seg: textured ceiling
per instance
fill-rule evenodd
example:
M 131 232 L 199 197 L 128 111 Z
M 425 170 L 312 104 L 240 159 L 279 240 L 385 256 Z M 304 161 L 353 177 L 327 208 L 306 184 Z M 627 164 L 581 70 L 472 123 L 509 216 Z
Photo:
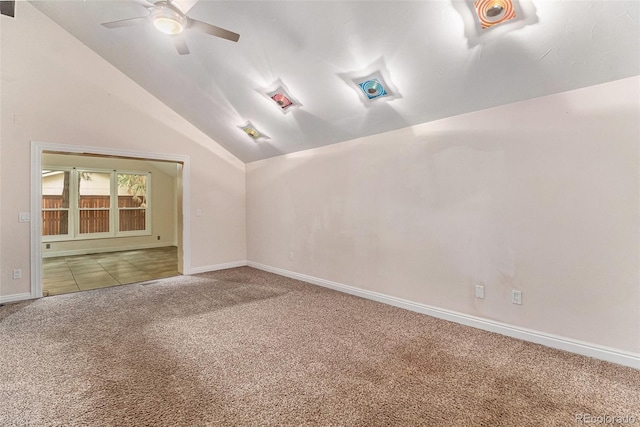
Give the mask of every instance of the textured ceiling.
M 486 30 L 473 29 L 469 4 L 461 1 L 212 1 L 200 0 L 189 10 L 188 15 L 241 34 L 238 44 L 190 30 L 184 34 L 192 54 L 179 56 L 169 37 L 156 31 L 151 23 L 107 30 L 100 23 L 146 15 L 146 9 L 137 1 L 56 1 L 31 2 L 41 11 L 244 162 L 266 158 L 374 134 L 486 108 L 615 80 L 640 74 L 640 1 L 520 1 L 521 15 L 516 21 Z M 395 90 L 395 96 L 364 102 L 349 79 L 376 71 L 381 71 Z M 303 106 L 285 114 L 259 90 L 270 88 L 280 80 Z M 249 121 L 271 138 L 256 143 L 238 128 Z

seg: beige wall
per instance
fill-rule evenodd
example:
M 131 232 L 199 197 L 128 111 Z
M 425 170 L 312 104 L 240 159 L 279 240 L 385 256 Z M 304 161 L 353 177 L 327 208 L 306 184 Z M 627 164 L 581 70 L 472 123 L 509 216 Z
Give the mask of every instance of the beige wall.
M 464 115 L 326 147 L 247 164 L 248 259 L 253 262 L 449 310 L 624 351 L 640 353 L 639 218 L 639 121 L 640 77 L 615 82 Z M 523 290 L 523 306 L 511 304 L 511 289 Z M 486 299 L 474 298 L 474 283 L 485 284 Z
M 176 236 L 177 209 L 176 200 L 177 164 L 125 159 L 103 158 L 90 156 L 64 155 L 43 153 L 42 158 L 42 164 L 48 166 L 104 169 L 102 170 L 114 169 L 126 171 L 136 171 L 151 172 L 150 188 L 151 192 L 149 200 L 151 212 L 151 235 L 139 236 L 82 240 L 46 242 L 42 246 L 43 257 L 54 256 L 71 252 L 82 251 L 89 253 L 94 251 L 123 250 L 129 248 L 177 245 Z M 173 174 L 169 176 L 164 170 L 173 168 Z M 46 249 L 46 243 L 50 243 L 50 248 Z
M 2 132 L 0 142 L 0 252 L 0 299 L 13 295 L 28 293 L 30 288 L 30 254 L 29 223 L 18 223 L 18 213 L 30 211 L 30 141 L 101 147 L 147 153 L 163 153 L 189 156 L 191 169 L 190 212 L 186 212 L 191 222 L 190 238 L 191 268 L 204 268 L 218 264 L 243 261 L 246 257 L 244 164 L 230 154 L 50 20 L 26 2 L 21 2 L 19 20 L 2 16 L 0 51 L 2 68 L 0 102 Z M 22 268 L 22 279 L 13 280 L 11 273 L 14 268 Z M 203 215 L 196 218 L 195 209 L 202 209 Z

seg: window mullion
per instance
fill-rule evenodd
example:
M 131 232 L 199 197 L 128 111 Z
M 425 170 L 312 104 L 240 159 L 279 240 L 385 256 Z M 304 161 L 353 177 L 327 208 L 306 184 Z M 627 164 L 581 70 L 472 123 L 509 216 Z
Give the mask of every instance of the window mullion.
M 75 167 L 71 170 L 70 181 L 70 198 L 69 202 L 70 218 L 69 217 L 70 236 L 74 239 L 78 236 L 79 232 L 79 200 L 78 171 Z
M 145 189 L 145 232 L 151 233 L 151 223 L 150 219 L 151 205 L 151 170 L 146 174 Z
M 117 173 L 114 169 L 111 174 L 110 202 L 110 218 L 111 236 L 117 236 L 119 232 L 119 214 L 117 206 L 118 185 L 117 184 Z

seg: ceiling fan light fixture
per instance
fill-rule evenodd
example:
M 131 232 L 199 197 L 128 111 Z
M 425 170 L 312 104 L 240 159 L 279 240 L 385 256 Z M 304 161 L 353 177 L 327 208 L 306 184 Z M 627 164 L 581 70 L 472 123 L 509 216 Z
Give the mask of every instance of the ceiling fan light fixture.
M 478 0 L 473 3 L 482 29 L 489 28 L 517 17 L 512 0 Z
M 184 15 L 169 4 L 165 2 L 158 2 L 153 8 L 151 12 L 151 17 L 154 24 L 155 28 L 164 33 L 170 35 L 176 35 L 183 32 L 187 25 L 187 20 Z
M 154 19 L 154 26 L 160 31 L 166 34 L 171 35 L 176 35 L 182 33 L 185 27 L 180 23 L 170 18 L 161 17 Z

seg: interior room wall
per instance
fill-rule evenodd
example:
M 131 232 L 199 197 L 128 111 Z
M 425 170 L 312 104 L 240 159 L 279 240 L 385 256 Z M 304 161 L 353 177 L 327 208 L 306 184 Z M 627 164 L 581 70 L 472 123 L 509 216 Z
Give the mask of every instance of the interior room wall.
M 2 63 L 0 103 L 2 133 L 0 142 L 1 172 L 0 249 L 3 255 L 0 261 L 0 302 L 27 294 L 30 288 L 30 256 L 29 223 L 18 222 L 18 212 L 30 212 L 30 183 L 31 141 L 126 150 L 148 153 L 152 159 L 154 153 L 188 155 L 190 159 L 190 211 L 186 212 L 190 220 L 190 238 L 191 269 L 207 270 L 226 263 L 242 263 L 246 258 L 245 193 L 244 164 L 42 14 L 27 2 L 20 2 L 16 20 L 2 16 L 0 55 Z M 12 269 L 22 269 L 22 279 L 12 280 Z M 203 215 L 196 217 L 195 210 L 200 209 Z
M 347 142 L 247 164 L 248 258 L 250 262 L 489 320 L 636 354 L 640 353 L 639 206 L 640 76 L 486 110 Z M 512 289 L 523 291 L 522 305 L 511 304 Z M 474 298 L 475 284 L 485 285 L 485 299 Z
M 343 143 L 253 163 L 245 165 L 28 4 L 20 1 L 18 19 L 3 17 L 0 29 L 0 302 L 30 292 L 29 224 L 18 222 L 18 212 L 29 212 L 30 141 L 39 141 L 191 156 L 189 220 L 191 268 L 201 270 L 248 259 L 255 262 L 478 317 L 631 352 L 640 353 L 639 149 L 640 78 L 636 77 L 433 122 Z M 523 290 L 523 305 L 511 304 L 511 289 Z M 474 299 L 473 285 L 484 284 L 486 299 Z M 12 280 L 12 269 L 22 268 L 22 279 Z
M 146 171 L 151 172 L 151 179 L 149 205 L 151 212 L 151 235 L 124 237 L 46 242 L 42 244 L 42 257 L 50 257 L 70 254 L 125 250 L 137 248 L 147 248 L 177 245 L 176 234 L 176 228 L 177 216 L 175 207 L 177 168 L 175 164 L 127 159 L 105 158 L 90 156 L 84 156 L 53 154 L 44 153 L 42 157 L 42 166 L 89 168 L 108 170 L 116 169 L 126 171 Z M 172 176 L 164 172 L 172 170 Z M 50 247 L 46 247 L 48 242 Z

